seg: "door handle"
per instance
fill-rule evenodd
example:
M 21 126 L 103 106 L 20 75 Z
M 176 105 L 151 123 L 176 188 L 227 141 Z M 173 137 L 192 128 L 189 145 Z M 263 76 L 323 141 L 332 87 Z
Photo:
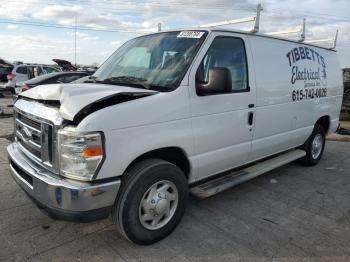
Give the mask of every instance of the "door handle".
M 256 106 L 254 104 L 250 104 L 249 103 L 248 108 L 254 108 Z
M 248 115 L 248 125 L 251 126 L 253 125 L 254 113 L 253 112 L 249 112 Z

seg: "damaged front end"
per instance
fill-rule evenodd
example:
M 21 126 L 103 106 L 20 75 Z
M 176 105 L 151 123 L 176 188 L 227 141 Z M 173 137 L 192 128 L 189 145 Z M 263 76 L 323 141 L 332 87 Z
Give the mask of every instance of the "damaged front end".
M 92 113 L 103 108 L 122 103 L 158 93 L 157 91 L 135 88 L 124 86 L 120 86 L 101 84 L 86 84 L 82 84 L 50 85 L 43 85 L 29 90 L 19 95 L 19 99 L 24 99 L 29 100 L 58 108 L 60 114 L 63 119 L 70 121 L 77 125 L 83 118 Z
M 15 141 L 7 148 L 11 173 L 14 179 L 22 188 L 39 206 L 44 207 L 51 216 L 62 219 L 78 218 L 78 220 L 90 217 L 97 218 L 108 214 L 114 202 L 120 183 L 119 178 L 106 182 L 101 182 L 95 179 L 105 159 L 105 139 L 102 131 L 90 132 L 77 131 L 76 127 L 87 116 L 97 111 L 107 107 L 155 94 L 158 92 L 126 87 L 106 86 L 100 88 L 95 85 L 83 84 L 79 85 L 62 85 L 40 86 L 23 93 L 18 98 L 14 106 L 14 115 Z
M 76 165 L 79 165 L 79 161 L 86 163 L 89 159 L 72 155 L 67 151 L 62 158 L 62 139 L 64 131 L 69 127 L 70 133 L 75 135 L 70 135 L 71 141 L 74 136 L 77 141 L 87 141 L 88 139 L 83 132 L 78 133 L 71 131 L 87 116 L 95 112 L 104 108 L 155 94 L 157 92 L 127 87 L 117 87 L 113 86 L 108 88 L 104 84 L 102 87 L 89 84 L 83 84 L 81 85 L 62 85 L 40 86 L 23 93 L 18 98 L 14 106 L 15 130 L 15 138 L 20 150 L 34 162 L 42 166 L 55 174 L 67 177 L 72 177 L 79 180 L 92 180 L 96 177 L 95 173 L 81 172 L 81 176 L 76 176 L 70 172 L 63 172 L 60 163 L 66 163 L 65 159 L 69 156 L 77 158 Z M 91 168 L 95 172 L 98 170 L 98 166 Z M 79 150 L 85 149 L 81 145 Z M 101 142 L 104 137 L 99 137 Z

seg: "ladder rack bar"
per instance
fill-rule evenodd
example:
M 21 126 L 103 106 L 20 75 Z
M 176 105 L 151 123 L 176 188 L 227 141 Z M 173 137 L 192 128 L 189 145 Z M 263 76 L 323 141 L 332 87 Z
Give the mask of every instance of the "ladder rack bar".
M 264 33 L 264 35 L 276 36 L 281 35 L 285 35 L 297 33 L 300 33 L 300 38 L 294 41 L 302 43 L 316 43 L 333 41 L 333 45 L 330 49 L 335 49 L 337 44 L 338 30 L 336 32 L 334 38 L 323 39 L 315 40 L 306 40 L 306 19 L 303 17 L 302 26 L 294 29 L 282 31 L 270 32 Z M 260 26 L 260 17 L 263 10 L 261 3 L 258 3 L 256 10 L 256 16 L 249 17 L 245 18 L 231 20 L 227 20 L 198 26 L 196 27 L 216 27 L 226 25 L 236 24 L 250 22 L 254 21 L 254 25 L 253 29 L 247 32 L 254 34 L 259 32 Z M 159 28 L 160 31 L 160 27 Z
M 243 18 L 231 20 L 227 20 L 214 23 L 207 24 L 203 25 L 198 26 L 200 27 L 213 27 L 225 25 L 236 24 L 248 22 L 255 21 L 256 18 L 254 17 L 246 17 L 248 18 Z
M 338 35 L 338 31 L 337 29 L 334 37 L 334 38 L 319 39 L 304 41 L 307 43 L 316 43 L 327 42 L 331 42 L 332 40 L 333 44 L 332 47 L 328 49 L 335 49 L 336 47 Z
M 269 35 L 273 35 L 271 36 L 278 35 L 283 35 L 297 33 L 301 32 L 301 28 L 295 28 L 297 29 L 283 31 L 269 32 L 264 34 Z
M 337 44 L 338 34 L 339 30 L 337 28 L 336 33 L 334 39 L 333 45 L 331 49 L 335 49 Z
M 305 41 L 306 31 L 306 19 L 304 18 L 303 17 L 302 30 L 300 37 L 299 42 L 303 42 Z
M 257 6 L 254 27 L 251 31 L 251 33 L 258 33 L 260 28 L 260 15 L 262 10 L 263 12 L 263 9 L 261 4 L 260 2 Z
M 310 40 L 304 42 L 306 43 L 312 43 L 327 42 L 334 41 L 334 38 L 326 38 L 328 39 L 324 39 Z

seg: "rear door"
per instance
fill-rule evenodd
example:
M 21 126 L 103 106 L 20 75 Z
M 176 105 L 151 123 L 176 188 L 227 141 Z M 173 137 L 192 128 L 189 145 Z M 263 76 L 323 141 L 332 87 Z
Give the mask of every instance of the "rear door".
M 192 68 L 190 75 L 190 90 L 191 100 L 192 122 L 196 155 L 198 163 L 198 179 L 202 179 L 211 175 L 245 164 L 249 158 L 254 126 L 254 106 L 256 97 L 256 93 L 253 79 L 254 75 L 252 69 L 248 66 L 251 62 L 251 57 L 249 53 L 249 46 L 245 35 L 230 33 L 214 32 L 209 35 L 204 47 L 201 51 L 199 57 Z M 212 94 L 203 96 L 199 96 L 196 91 L 196 86 L 200 78 L 202 78 L 201 82 L 208 81 L 208 73 L 210 69 L 215 67 L 228 68 L 231 74 L 232 82 L 232 92 L 223 94 Z

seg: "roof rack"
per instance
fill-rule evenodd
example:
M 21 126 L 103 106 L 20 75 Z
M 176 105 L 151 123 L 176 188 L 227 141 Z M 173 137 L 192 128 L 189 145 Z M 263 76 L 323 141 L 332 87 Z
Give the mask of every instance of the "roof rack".
M 294 29 L 282 31 L 270 32 L 264 33 L 267 35 L 275 36 L 282 35 L 294 34 L 295 33 L 300 33 L 300 40 L 299 38 L 298 42 L 304 42 L 305 40 L 306 19 L 304 17 L 302 24 L 302 26 L 299 26 Z
M 335 34 L 334 38 L 321 39 L 317 40 L 307 40 L 306 42 L 306 20 L 307 19 L 303 18 L 302 26 L 291 30 L 264 33 L 265 35 L 274 36 L 284 35 L 296 33 L 300 33 L 300 38 L 295 41 L 302 43 L 311 43 L 328 42 L 333 41 L 333 44 L 331 48 L 327 48 L 332 50 L 336 48 L 337 41 L 338 35 L 338 29 Z M 230 20 L 228 20 L 206 24 L 198 26 L 199 27 L 216 27 L 225 25 L 240 24 L 240 23 L 253 22 L 254 20 L 254 27 L 248 32 L 253 33 L 258 33 L 260 28 L 260 19 L 261 11 L 263 11 L 263 9 L 261 4 L 260 2 L 257 6 L 256 11 L 256 16 L 249 17 L 245 18 Z
M 313 43 L 311 44 L 316 43 L 327 42 L 331 42 L 331 41 L 333 42 L 332 47 L 331 47 L 328 49 L 334 50 L 336 48 L 338 35 L 339 30 L 337 29 L 334 37 L 332 38 L 321 39 L 309 40 L 305 41 L 305 43 Z
M 199 27 L 214 27 L 226 25 L 239 24 L 241 23 L 252 22 L 254 21 L 254 26 L 252 30 L 249 32 L 254 33 L 255 33 L 259 32 L 260 16 L 261 11 L 263 10 L 261 5 L 260 2 L 257 6 L 256 12 L 256 16 L 254 16 L 238 19 L 221 21 L 219 22 L 211 23 L 198 26 Z

